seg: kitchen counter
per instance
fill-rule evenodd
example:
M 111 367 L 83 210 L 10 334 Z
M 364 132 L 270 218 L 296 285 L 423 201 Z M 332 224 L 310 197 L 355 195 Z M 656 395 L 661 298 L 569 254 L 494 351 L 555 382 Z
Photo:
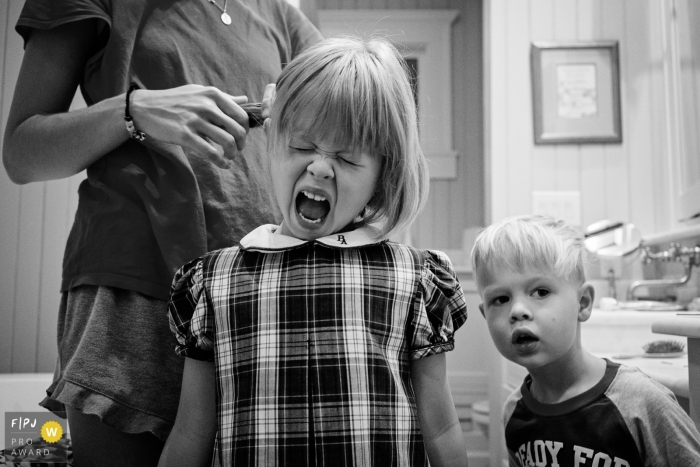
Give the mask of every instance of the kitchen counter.
M 581 324 L 582 345 L 588 351 L 595 354 L 643 354 L 643 346 L 650 342 L 664 338 L 652 332 L 652 327 L 655 322 L 675 316 L 677 312 L 668 312 L 650 311 L 646 312 L 623 310 L 614 311 L 594 309 L 588 321 Z
M 683 313 L 675 313 L 661 317 L 652 324 L 652 332 L 657 333 L 684 336 L 690 338 L 700 338 L 700 313 L 696 312 L 685 312 Z

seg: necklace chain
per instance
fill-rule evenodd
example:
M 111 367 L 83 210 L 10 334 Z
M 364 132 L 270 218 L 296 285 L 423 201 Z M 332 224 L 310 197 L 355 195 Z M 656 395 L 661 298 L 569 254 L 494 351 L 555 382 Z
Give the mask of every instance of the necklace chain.
M 223 12 L 221 13 L 225 13 L 226 12 L 227 4 L 228 0 L 226 0 L 224 1 L 224 5 L 223 9 L 215 0 L 208 0 L 208 2 L 213 4 Z
M 222 12 L 221 17 L 222 22 L 227 25 L 231 25 L 231 18 L 227 13 L 226 11 L 228 0 L 224 0 L 224 4 L 223 8 L 214 0 L 208 0 L 208 2 L 213 4 Z

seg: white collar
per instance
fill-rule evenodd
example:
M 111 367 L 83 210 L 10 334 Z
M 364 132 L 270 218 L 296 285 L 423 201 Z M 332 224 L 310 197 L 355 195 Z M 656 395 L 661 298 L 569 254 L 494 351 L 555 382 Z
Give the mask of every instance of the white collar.
M 305 244 L 305 243 L 316 242 L 332 247 L 341 248 L 350 248 L 380 243 L 385 240 L 376 240 L 377 229 L 371 226 L 367 225 L 351 231 L 340 233 L 318 238 L 314 240 L 303 240 L 281 234 L 279 226 L 271 224 L 266 224 L 255 229 L 245 236 L 240 242 L 242 248 L 259 251 L 281 250 L 288 249 Z

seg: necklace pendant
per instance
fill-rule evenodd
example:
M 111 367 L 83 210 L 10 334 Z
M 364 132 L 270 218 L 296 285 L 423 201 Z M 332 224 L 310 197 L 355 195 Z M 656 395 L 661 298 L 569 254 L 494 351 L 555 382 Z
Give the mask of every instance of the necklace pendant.
M 226 25 L 230 25 L 232 21 L 230 15 L 229 15 L 225 12 L 223 12 L 221 16 L 221 18 L 222 22 Z

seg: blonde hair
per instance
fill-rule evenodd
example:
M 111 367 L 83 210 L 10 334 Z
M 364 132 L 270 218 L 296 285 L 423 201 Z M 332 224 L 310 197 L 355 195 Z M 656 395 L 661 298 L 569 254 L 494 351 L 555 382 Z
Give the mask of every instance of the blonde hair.
M 377 37 L 367 39 L 353 36 L 344 36 L 323 40 L 306 50 L 287 65 L 279 77 L 269 125 L 269 151 L 286 151 L 293 132 L 300 130 L 295 124 L 301 114 L 315 115 L 314 123 L 302 131 L 319 138 L 382 158 L 382 171 L 375 191 L 366 208 L 363 223 L 378 223 L 380 237 L 386 237 L 411 224 L 424 205 L 429 187 L 427 164 L 419 143 L 417 112 L 405 62 L 395 47 L 387 40 Z
M 562 221 L 551 217 L 536 215 L 524 215 L 505 219 L 488 227 L 477 236 L 471 255 L 474 274 L 478 286 L 480 273 L 494 264 L 513 270 L 521 271 L 527 267 L 549 270 L 554 274 L 568 280 L 585 282 L 584 266 L 585 258 L 585 251 L 582 234 Z

